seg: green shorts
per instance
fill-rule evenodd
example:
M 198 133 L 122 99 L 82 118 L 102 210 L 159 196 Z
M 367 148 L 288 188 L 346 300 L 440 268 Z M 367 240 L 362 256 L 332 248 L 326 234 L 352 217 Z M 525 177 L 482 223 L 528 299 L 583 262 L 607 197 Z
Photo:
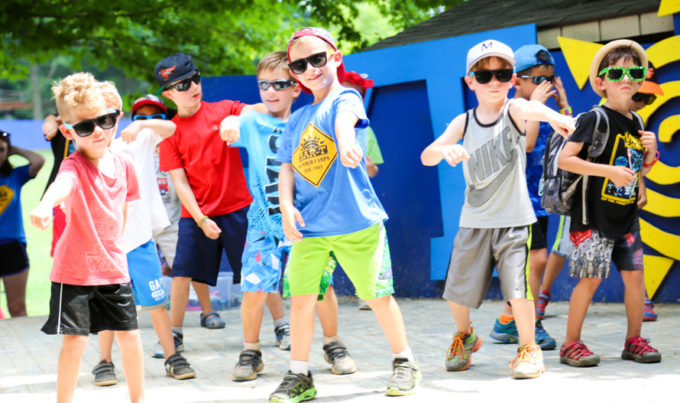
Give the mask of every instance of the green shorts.
M 316 237 L 304 238 L 292 246 L 287 267 L 290 295 L 301 295 L 318 294 L 325 291 L 322 280 L 329 266 L 329 257 L 332 252 L 356 289 L 356 293 L 361 299 L 368 300 L 394 293 L 390 254 L 384 225 L 380 223 L 366 229 L 348 234 L 323 237 Z

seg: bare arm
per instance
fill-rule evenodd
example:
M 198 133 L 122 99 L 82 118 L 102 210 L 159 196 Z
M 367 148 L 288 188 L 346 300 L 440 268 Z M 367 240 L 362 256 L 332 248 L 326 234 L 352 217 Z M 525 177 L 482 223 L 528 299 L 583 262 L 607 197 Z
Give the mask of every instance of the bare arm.
M 175 133 L 176 125 L 174 122 L 168 120 L 154 119 L 148 119 L 146 120 L 137 120 L 130 123 L 126 128 L 121 131 L 121 138 L 128 143 L 135 141 L 138 134 L 143 128 L 149 128 L 158 134 L 163 140 Z
M 261 113 L 268 113 L 268 111 L 266 107 L 263 103 L 256 103 L 258 104 L 247 105 L 243 108 L 241 112 L 242 114 L 249 111 L 255 111 Z
M 461 114 L 454 119 L 447 127 L 444 133 L 428 146 L 421 154 L 421 162 L 427 166 L 436 166 L 443 158 L 452 166 L 457 165 L 460 161 L 469 160 L 470 156 L 462 145 L 457 144 L 464 134 L 466 114 Z
M 513 120 L 517 123 L 523 125 L 523 121 L 544 121 L 550 123 L 554 130 L 565 138 L 575 130 L 574 120 L 571 116 L 562 115 L 554 111 L 537 100 L 529 101 L 519 98 L 512 100 L 509 112 Z
M 581 175 L 598 176 L 608 178 L 618 187 L 630 184 L 635 178 L 635 174 L 630 168 L 623 166 L 614 166 L 592 162 L 582 159 L 578 155 L 582 148 L 584 143 L 580 142 L 568 142 L 563 148 L 558 160 L 558 166 L 562 169 Z
M 283 163 L 279 175 L 278 187 L 280 204 L 282 216 L 282 224 L 285 235 L 291 240 L 296 242 L 301 240 L 303 236 L 301 232 L 297 229 L 296 222 L 302 227 L 306 226 L 300 212 L 294 206 L 294 193 L 295 187 L 293 167 L 290 163 Z
M 217 239 L 221 231 L 215 222 L 209 218 L 204 218 L 206 217 L 201 210 L 197 202 L 194 194 L 188 181 L 185 170 L 181 168 L 169 170 L 169 172 L 179 198 L 182 204 L 192 217 L 196 223 L 208 238 L 213 239 Z
M 73 189 L 73 185 L 71 181 L 67 179 L 60 179 L 58 175 L 54 182 L 49 187 L 38 205 L 30 214 L 30 220 L 33 225 L 41 229 L 46 229 L 52 216 L 52 209 L 56 206 L 64 201 L 71 193 Z
M 40 155 L 32 151 L 14 146 L 12 146 L 9 155 L 19 155 L 25 158 L 29 161 L 29 175 L 32 179 L 36 176 L 45 163 L 45 159 Z
M 526 152 L 528 153 L 532 152 L 536 144 L 540 129 L 540 122 L 536 121 L 527 121 L 525 129 L 526 147 Z
M 62 123 L 61 119 L 57 116 L 53 115 L 48 115 L 45 119 L 42 128 L 44 135 L 45 140 L 50 141 L 58 132 L 58 126 Z

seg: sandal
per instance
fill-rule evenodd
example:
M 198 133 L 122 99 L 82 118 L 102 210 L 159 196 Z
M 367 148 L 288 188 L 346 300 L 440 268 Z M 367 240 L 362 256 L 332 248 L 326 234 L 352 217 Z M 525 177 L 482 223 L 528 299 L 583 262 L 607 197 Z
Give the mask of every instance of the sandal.
M 204 315 L 202 313 L 200 316 L 200 325 L 209 329 L 219 329 L 224 328 L 226 324 L 220 317 L 218 313 L 213 311 Z

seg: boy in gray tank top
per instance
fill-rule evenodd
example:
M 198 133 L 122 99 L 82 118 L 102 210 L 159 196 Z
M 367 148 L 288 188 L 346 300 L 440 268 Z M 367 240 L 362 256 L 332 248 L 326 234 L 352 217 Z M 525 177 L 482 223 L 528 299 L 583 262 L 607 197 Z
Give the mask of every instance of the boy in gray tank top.
M 472 47 L 467 53 L 466 83 L 476 96 L 480 106 L 456 117 L 443 134 L 423 151 L 421 158 L 424 165 L 433 166 L 445 159 L 452 167 L 461 162 L 467 187 L 458 232 L 455 239 L 443 297 L 448 301 L 457 329 L 447 354 L 446 367 L 449 371 L 465 370 L 470 366 L 471 354 L 479 349 L 482 343 L 470 324 L 470 308 L 480 306 L 491 279 L 494 265 L 498 271 L 504 299 L 510 301 L 518 328 L 520 349 L 511 366 L 514 378 L 536 378 L 545 370 L 541 349 L 534 342 L 534 315 L 533 298 L 527 284 L 529 227 L 536 220 L 527 190 L 525 175 L 525 120 L 548 121 L 558 133 L 565 136 L 574 131 L 573 119 L 553 111 L 538 101 L 519 99 L 508 101 L 507 95 L 515 80 L 513 51 L 506 45 L 494 40 L 487 40 Z

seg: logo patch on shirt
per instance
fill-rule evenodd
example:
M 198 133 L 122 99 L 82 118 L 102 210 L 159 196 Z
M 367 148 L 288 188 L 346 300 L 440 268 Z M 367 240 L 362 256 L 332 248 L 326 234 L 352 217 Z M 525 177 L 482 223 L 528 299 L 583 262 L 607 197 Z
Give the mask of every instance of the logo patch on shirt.
M 312 123 L 310 123 L 302 133 L 298 147 L 294 150 L 292 158 L 292 164 L 296 172 L 307 181 L 317 187 L 318 187 L 325 177 L 333 163 L 337 157 L 337 151 L 336 146 L 332 138 L 323 132 Z
M 7 186 L 4 185 L 0 186 L 0 215 L 2 215 L 5 210 L 11 202 L 12 201 L 14 196 L 14 192 L 12 188 L 11 188 Z

